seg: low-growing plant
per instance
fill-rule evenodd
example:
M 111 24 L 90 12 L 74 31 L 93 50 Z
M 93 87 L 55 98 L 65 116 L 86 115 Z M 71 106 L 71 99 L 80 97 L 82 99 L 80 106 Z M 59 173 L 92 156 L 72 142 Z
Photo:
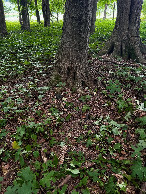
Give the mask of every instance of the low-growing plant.
M 91 109 L 91 107 L 90 106 L 85 104 L 84 106 L 83 104 L 82 111 L 83 113 Z
M 86 96 L 82 96 L 78 99 L 83 102 L 88 101 L 91 99 L 91 95 L 84 95 Z
M 38 186 L 39 188 L 36 178 L 36 176 L 30 168 L 31 167 L 27 167 L 23 169 L 19 172 L 18 171 L 18 176 L 15 180 L 13 184 L 13 186 L 10 186 L 8 187 L 6 192 L 4 193 L 8 194 L 17 193 L 17 194 L 28 193 L 32 193 L 34 194 L 38 192 Z
M 144 96 L 143 96 L 145 84 L 144 76 L 145 68 L 142 64 L 132 64 L 128 62 L 123 62 L 122 58 L 117 57 L 114 64 L 108 65 L 101 65 L 97 71 L 98 86 L 94 89 L 86 89 L 84 95 L 78 94 L 77 88 L 72 88 L 69 92 L 65 83 L 61 81 L 60 77 L 56 76 L 54 82 L 50 78 L 52 68 L 55 63 L 55 57 L 61 37 L 62 29 L 62 22 L 55 23 L 51 24 L 50 28 L 44 28 L 42 24 L 31 24 L 31 31 L 27 32 L 21 32 L 18 22 L 13 25 L 11 21 L 7 26 L 9 35 L 0 40 L 1 44 L 0 53 L 0 82 L 2 83 L 0 87 L 0 155 L 2 163 L 0 167 L 0 182 L 1 192 L 21 194 L 24 193 L 69 193 L 92 193 L 98 186 L 104 193 L 125 193 L 130 186 L 137 192 L 140 188 L 141 183 L 145 181 L 144 150 L 146 147 L 145 140 L 145 136 L 146 117 L 144 115 L 145 107 Z M 90 49 L 89 53 L 91 57 L 89 62 L 92 63 L 92 57 L 97 57 L 99 51 L 110 36 L 114 27 L 115 21 L 109 20 L 97 20 L 95 33 L 90 36 Z M 11 173 L 7 180 L 12 182 L 8 187 L 5 184 L 5 173 Z M 145 38 L 144 21 L 141 27 L 141 35 L 143 42 Z M 100 63 L 103 59 L 102 57 L 98 57 Z M 11 169 L 4 169 L 9 165 Z M 66 184 L 60 185 L 67 180 Z M 74 184 L 72 189 L 70 183 Z M 95 102 L 98 108 L 94 107 Z M 129 94 L 129 99 L 125 98 Z M 134 141 L 134 145 L 130 144 Z

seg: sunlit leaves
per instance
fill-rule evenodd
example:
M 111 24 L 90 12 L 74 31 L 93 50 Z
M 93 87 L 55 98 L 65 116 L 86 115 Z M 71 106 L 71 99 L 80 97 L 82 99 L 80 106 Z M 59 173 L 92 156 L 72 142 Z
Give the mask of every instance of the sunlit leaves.
M 81 172 L 77 169 L 65 169 L 68 171 L 72 173 L 72 174 L 76 174 L 75 175 L 80 173 Z
M 15 141 L 13 142 L 12 143 L 12 148 L 15 149 L 19 149 L 20 147 L 16 141 Z

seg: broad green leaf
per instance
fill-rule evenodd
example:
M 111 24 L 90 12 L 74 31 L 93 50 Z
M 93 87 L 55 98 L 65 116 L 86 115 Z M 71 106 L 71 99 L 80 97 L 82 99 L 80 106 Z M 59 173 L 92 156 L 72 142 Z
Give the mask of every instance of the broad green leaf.
M 81 172 L 77 169 L 67 169 L 67 171 L 69 171 L 73 174 L 79 174 Z
M 12 143 L 12 148 L 15 149 L 19 149 L 20 147 L 16 141 L 15 141 L 13 142 Z

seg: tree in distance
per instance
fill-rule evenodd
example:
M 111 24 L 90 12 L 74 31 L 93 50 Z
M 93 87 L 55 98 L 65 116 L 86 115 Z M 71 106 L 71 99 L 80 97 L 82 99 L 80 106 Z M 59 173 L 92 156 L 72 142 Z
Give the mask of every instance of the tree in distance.
M 112 35 L 110 39 L 105 45 L 105 47 L 101 50 L 100 55 L 107 54 L 111 54 L 114 56 L 119 56 L 125 59 L 132 59 L 138 61 L 136 62 L 146 63 L 146 60 L 144 59 L 143 54 L 146 54 L 146 46 L 142 44 L 140 37 L 139 31 L 140 25 L 140 18 L 142 7 L 143 0 L 117 0 L 117 17 L 115 27 L 113 31 Z
M 0 0 L 0 36 L 3 36 L 9 34 L 7 32 L 5 19 L 4 10 L 3 2 L 4 1 Z

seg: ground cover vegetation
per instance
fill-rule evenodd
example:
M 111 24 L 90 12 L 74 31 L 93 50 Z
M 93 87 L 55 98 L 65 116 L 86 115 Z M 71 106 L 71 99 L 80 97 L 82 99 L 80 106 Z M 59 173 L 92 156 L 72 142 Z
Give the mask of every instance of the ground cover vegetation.
M 97 54 L 104 45 L 105 40 L 109 39 L 114 27 L 114 20 L 97 20 L 96 23 L 95 33 L 91 35 L 88 61 L 89 67 L 90 77 L 93 81 L 92 87 L 86 87 L 80 91 L 75 87 L 69 88 L 57 76 L 54 80 L 52 70 L 56 60 L 55 56 L 59 45 L 62 32 L 62 22 L 56 23 L 52 23 L 49 29 L 42 26 L 43 24 L 31 23 L 31 31 L 21 31 L 20 24 L 11 22 L 7 22 L 7 28 L 9 35 L 0 40 L 0 147 L 0 192 L 8 194 L 15 193 L 21 194 L 25 193 L 29 194 L 34 193 L 67 193 L 76 194 L 81 193 L 85 194 L 90 193 L 139 193 L 145 190 L 146 170 L 144 166 L 145 157 L 144 150 L 146 147 L 145 139 L 146 135 L 145 130 L 146 124 L 145 105 L 145 76 L 146 68 L 143 64 L 130 61 L 124 61 L 121 57 L 113 58 L 106 56 L 99 57 Z M 145 28 L 146 22 L 142 19 L 140 32 L 142 41 L 145 42 L 146 29 Z

